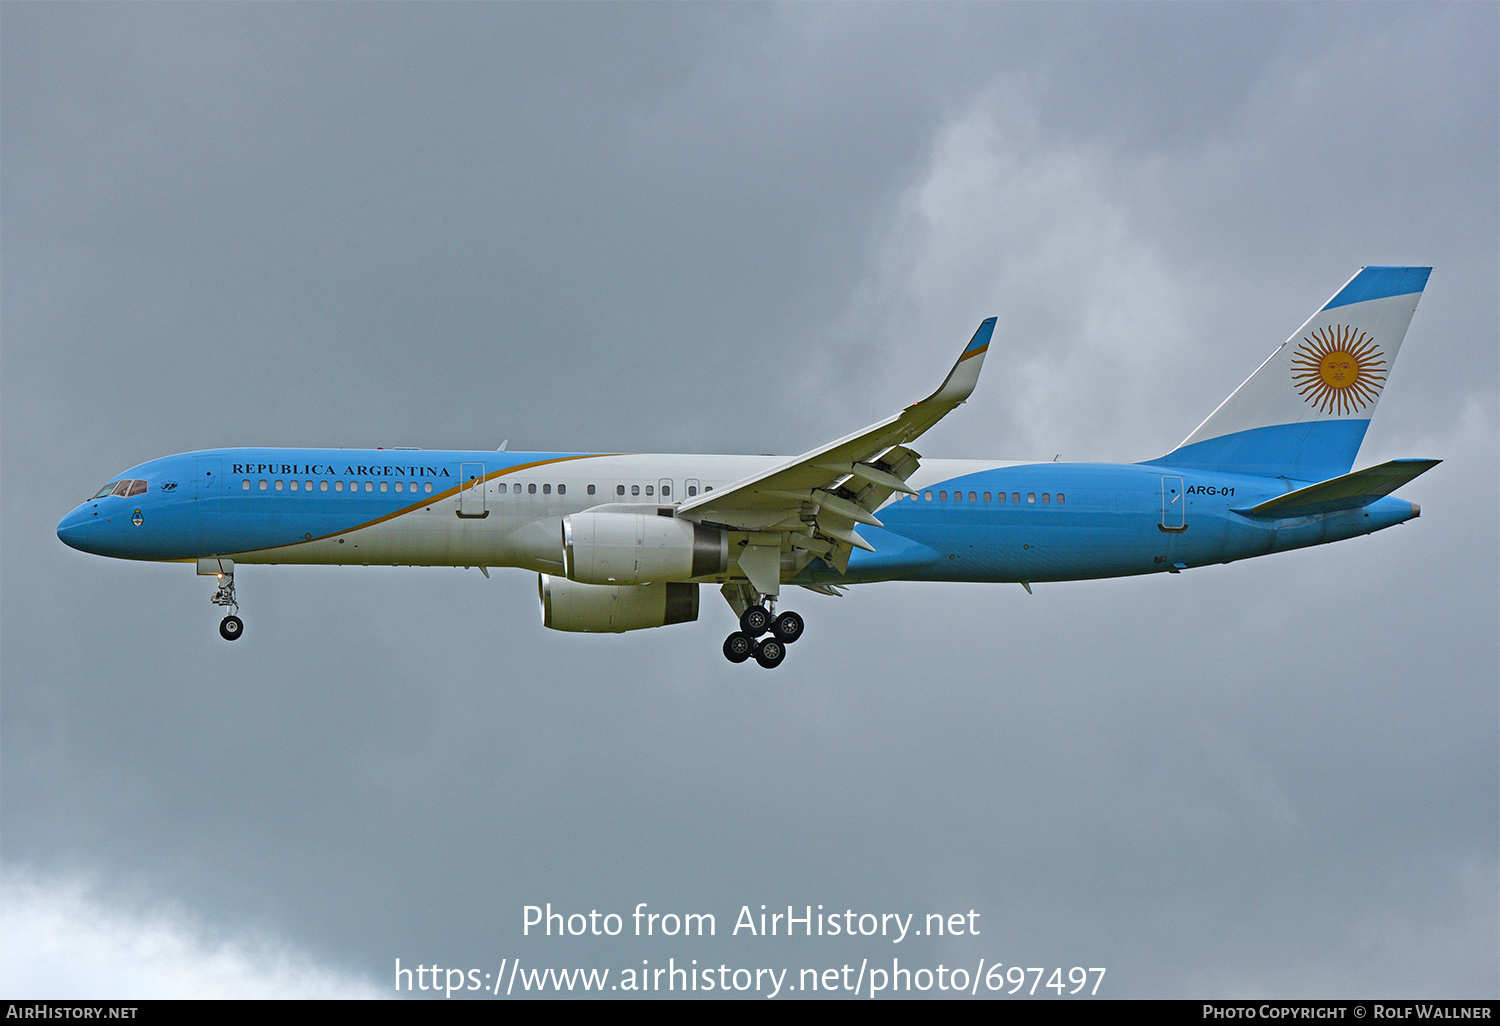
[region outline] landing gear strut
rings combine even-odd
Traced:
[[[219,625],[219,633],[224,640],[233,641],[241,637],[244,627],[243,621],[237,614],[239,609],[235,594],[234,574],[232,569],[217,574],[218,587],[210,602],[233,612],[224,616]]]
[[[752,657],[764,668],[771,669],[780,664],[785,657],[787,646],[802,636],[805,624],[799,614],[789,611],[774,615],[774,598],[762,595],[748,595],[740,601],[747,602],[740,616],[740,630],[730,634],[725,640],[723,648],[725,658],[734,663],[741,663]],[[734,605],[734,598],[726,591],[726,595]]]

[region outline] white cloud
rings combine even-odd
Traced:
[[[908,353],[904,373],[920,365],[938,375],[982,316],[999,316],[980,393],[965,418],[968,457],[1049,458],[1058,450],[1071,459],[1140,459],[1158,455],[1192,429],[1193,411],[1182,411],[1171,425],[1158,424],[1170,368],[1187,343],[1185,290],[1133,220],[1128,206],[1111,185],[1124,174],[1120,164],[1100,148],[1046,135],[1021,81],[1003,80],[936,134],[926,167],[902,196],[892,221],[879,234],[873,268],[851,305],[840,334],[868,341],[868,353]]]
[[[317,964],[315,959],[273,938],[254,935],[226,939],[214,936],[196,917],[178,907],[159,905],[150,909],[127,906],[99,893],[98,888],[80,881],[45,880],[8,868],[0,878],[0,992],[27,999],[127,998],[140,999],[195,998],[375,998],[389,995],[367,979]]]

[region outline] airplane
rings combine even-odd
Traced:
[[[851,585],[898,580],[1033,583],[1170,573],[1368,534],[1420,516],[1420,506],[1390,494],[1441,461],[1402,458],[1354,472],[1353,464],[1431,268],[1363,267],[1172,452],[1134,465],[924,459],[910,444],[972,395],[997,321],[984,319],[936,392],[890,417],[796,457],[619,453],[235,448],[196,451],[150,460],[117,475],[59,522],[57,536],[74,549],[116,558],[185,562],[218,581],[211,602],[225,610],[219,634],[230,642],[244,635],[234,584],[238,564],[409,565],[536,571],[543,626],[569,632],[624,632],[697,620],[700,584],[717,584],[739,622],[722,644],[726,659],[774,668],[805,630],[799,613],[776,609],[785,585],[837,596]]]

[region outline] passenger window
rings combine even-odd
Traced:
[[[389,488],[389,483],[385,481],[381,481],[379,485],[379,491],[383,493],[387,492]]]
[[[640,492],[640,485],[631,485],[631,496],[639,496]]]
[[[1050,493],[1042,493],[1042,502],[1045,504],[1050,504],[1051,498]]]
[[[431,493],[433,490],[433,486],[431,482],[427,482],[424,486],[424,491],[427,493]]]
[[[984,493],[983,500],[984,502],[988,503],[992,501],[992,493],[987,491]]]
[[[661,495],[665,498],[671,496],[671,488],[669,484],[663,484],[661,490]]]
[[[654,496],[654,486],[648,485],[645,488],[645,494],[648,496]]]
[[[262,478],[259,482],[259,490],[267,490],[268,486],[268,481]]]
[[[312,491],[314,486],[312,481],[304,481],[304,491]]]
[[[687,488],[687,490],[689,497],[696,496],[698,490],[696,486],[690,485]]]
[[[528,493],[533,495],[537,493],[537,487],[535,483],[529,483],[527,486]]]
[[[551,484],[543,484],[542,489],[543,494],[551,494]]]
[[[1057,504],[1063,504],[1065,501],[1065,497],[1064,493],[1058,493],[1056,497]]]
[[[1018,503],[1022,500],[1019,492],[1012,492],[1011,495],[1011,501],[1014,503]]]
[[[283,490],[284,482],[278,478],[274,483],[275,490],[279,491]]]
[[[969,494],[969,501],[973,502],[977,501],[977,494],[971,491]]]
[[[289,484],[290,490],[299,490],[299,482],[295,480],[291,480]]]
[[[337,492],[342,492],[344,489],[344,483],[340,480],[334,483],[334,490]]]
[[[1027,493],[1027,503],[1036,503],[1036,493]]]
[[[329,488],[328,481],[323,479],[319,484],[319,490],[323,492],[327,492]]]
[[[557,492],[560,496],[566,494],[566,488],[565,484],[559,484],[557,488]]]
[[[503,495],[508,493],[508,484],[503,482],[498,484],[497,489],[498,493]]]
[[[250,483],[249,479],[242,479],[242,490],[250,490]]]
[[[939,491],[938,496],[939,501],[947,501],[948,497],[948,493],[945,491]]]
[[[710,492],[713,490],[713,486],[709,485],[710,486],[705,486],[705,492]]]
[[[595,485],[591,484],[587,486],[587,494],[591,496],[595,495],[596,487]]]
[[[366,493],[374,491],[374,483],[369,481],[365,482],[365,489]]]
[[[625,485],[617,485],[616,492],[617,496],[623,496],[625,493]]]
[[[403,482],[397,481],[394,486],[394,490],[399,493],[403,491]]]
[[[926,490],[924,493],[924,499],[929,502],[933,500],[933,492],[930,490]]]

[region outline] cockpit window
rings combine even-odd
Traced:
[[[103,486],[92,498],[97,499],[111,495],[125,497],[145,494],[148,490],[148,483],[144,480],[134,479],[136,480],[122,480],[111,482]]]

